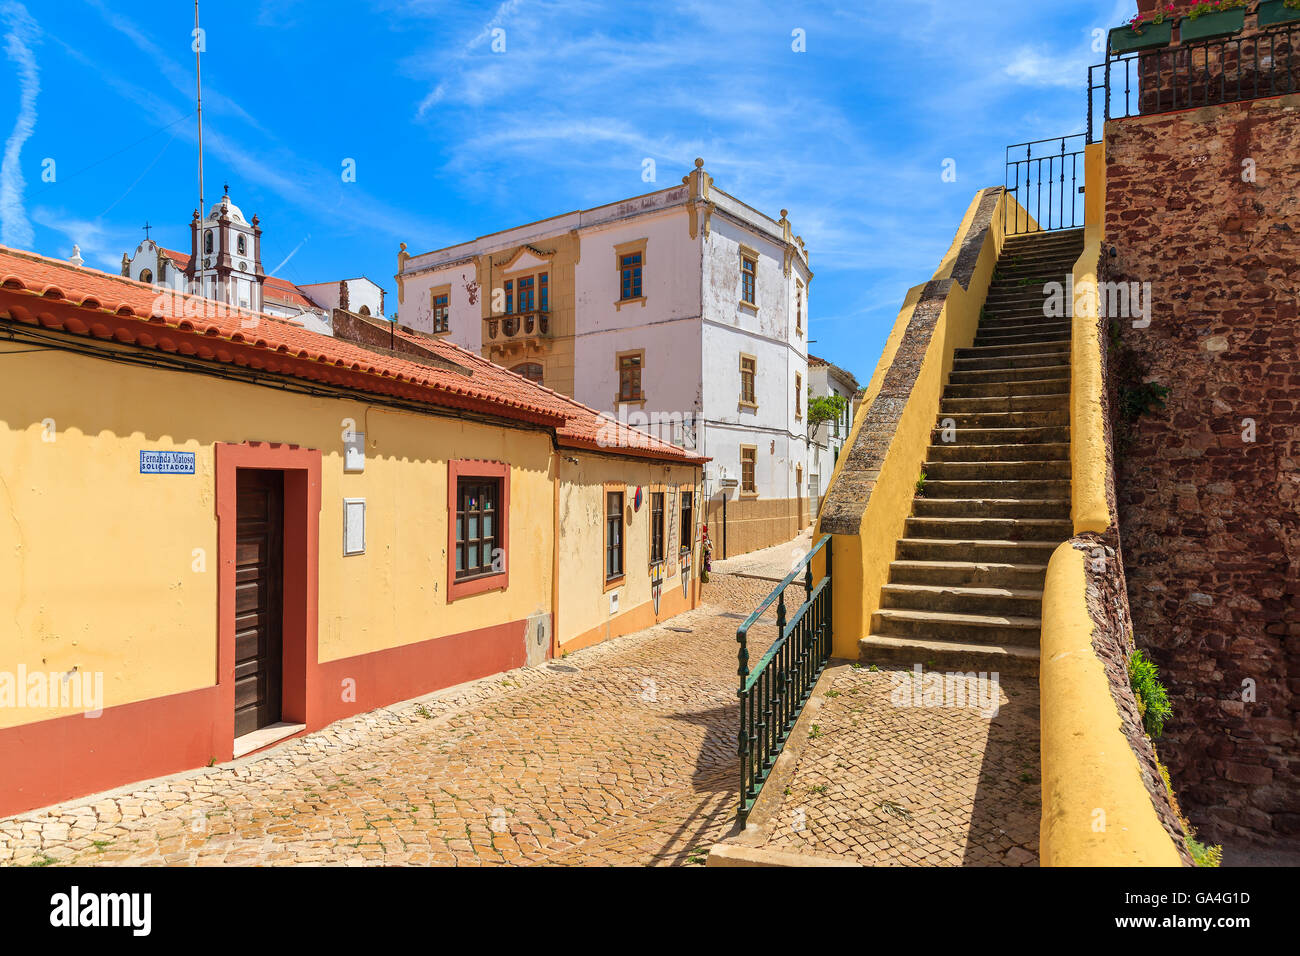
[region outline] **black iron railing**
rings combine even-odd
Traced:
[[[1085,167],[1084,154],[1085,134],[1071,135],[1009,146],[1006,150],[1006,189],[1010,200],[1003,205],[1003,232],[1007,235],[1078,228],[1084,225],[1083,191]]]
[[[1108,54],[1106,62],[1089,67],[1087,142],[1100,142],[1105,121],[1287,94],[1300,91],[1300,20],[1251,34],[1184,42],[1161,48]]]
[[[738,691],[740,724],[738,738],[741,770],[740,819],[743,825],[813,688],[830,658],[832,634],[832,559],[831,536],[824,536],[737,630],[740,687]],[[753,670],[749,668],[748,632],[775,601],[777,638]],[[788,620],[784,591],[803,573],[804,601]],[[812,558],[824,549],[826,574],[814,585],[812,573]]]

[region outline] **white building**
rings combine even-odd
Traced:
[[[132,255],[123,254],[121,275],[166,289],[193,292],[226,305],[295,321],[314,331],[332,335],[331,311],[336,308],[383,317],[384,290],[366,277],[300,286],[265,274],[261,256],[261,229],[257,215],[248,221],[240,208],[231,201],[228,188],[202,221],[196,209],[191,220],[191,254],[166,249],[147,236]]]
[[[836,418],[809,425],[810,454],[809,467],[809,497],[816,514],[823,493],[828,485],[842,449],[847,440],[855,409],[855,399],[859,390],[859,384],[853,374],[816,356],[808,355],[809,403],[816,399],[837,396],[843,400],[843,409]]]
[[[741,553],[791,538],[808,520],[808,438],[806,422],[808,288],[812,275],[802,239],[794,235],[784,209],[776,220],[719,190],[699,161],[678,186],[596,208],[569,213],[417,256],[399,252],[399,322],[417,330],[439,335],[589,405],[713,458],[705,472],[708,520],[717,555]]]

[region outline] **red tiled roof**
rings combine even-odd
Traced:
[[[185,269],[188,265],[191,258],[190,254],[168,249],[163,247],[159,247],[163,254],[173,261],[179,269]]]
[[[305,308],[320,308],[312,300],[295,285],[286,280],[270,276],[264,278],[263,289],[263,296],[279,302],[285,302]]]
[[[469,373],[422,363],[410,358],[384,354],[265,315],[223,306],[211,300],[165,290],[108,273],[0,246],[0,314],[23,324],[261,370],[277,374],[454,409],[467,410],[554,428],[561,444],[625,455],[702,463],[705,459],[644,433],[603,419],[597,412],[442,340],[397,333]]]
[[[709,460],[675,444],[659,440],[646,432],[625,425],[607,413],[603,414],[567,396],[527,379],[445,339],[413,333],[399,325],[394,331],[398,337],[459,365],[472,369],[476,377],[490,379],[503,389],[512,392],[525,387],[534,393],[536,401],[563,414],[566,419],[565,425],[556,429],[559,445],[575,448],[604,451],[630,457],[678,460],[700,464]]]

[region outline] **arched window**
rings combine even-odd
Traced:
[[[205,254],[211,254],[213,251],[213,234],[211,230],[206,230],[204,237],[204,250]]]
[[[244,236],[240,235],[237,239],[237,250],[239,255],[243,255],[246,254],[246,241]]]
[[[139,281],[147,283],[153,283],[153,276],[152,271],[148,269],[143,269],[140,274]]]
[[[359,309],[359,314],[365,316],[370,316],[371,314],[368,306],[364,305]]]
[[[538,384],[543,384],[543,369],[541,365],[537,363],[523,363],[512,368],[513,372]]]

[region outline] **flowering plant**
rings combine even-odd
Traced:
[[[1228,10],[1240,8],[1247,6],[1246,0],[1198,0],[1190,9],[1188,15],[1190,19],[1195,20],[1203,16]]]
[[[1149,25],[1158,25],[1163,24],[1165,20],[1171,18],[1175,12],[1175,6],[1172,2],[1156,9],[1150,20],[1144,20],[1143,15],[1140,13],[1134,16],[1128,23],[1134,32],[1141,33],[1144,26]]]

